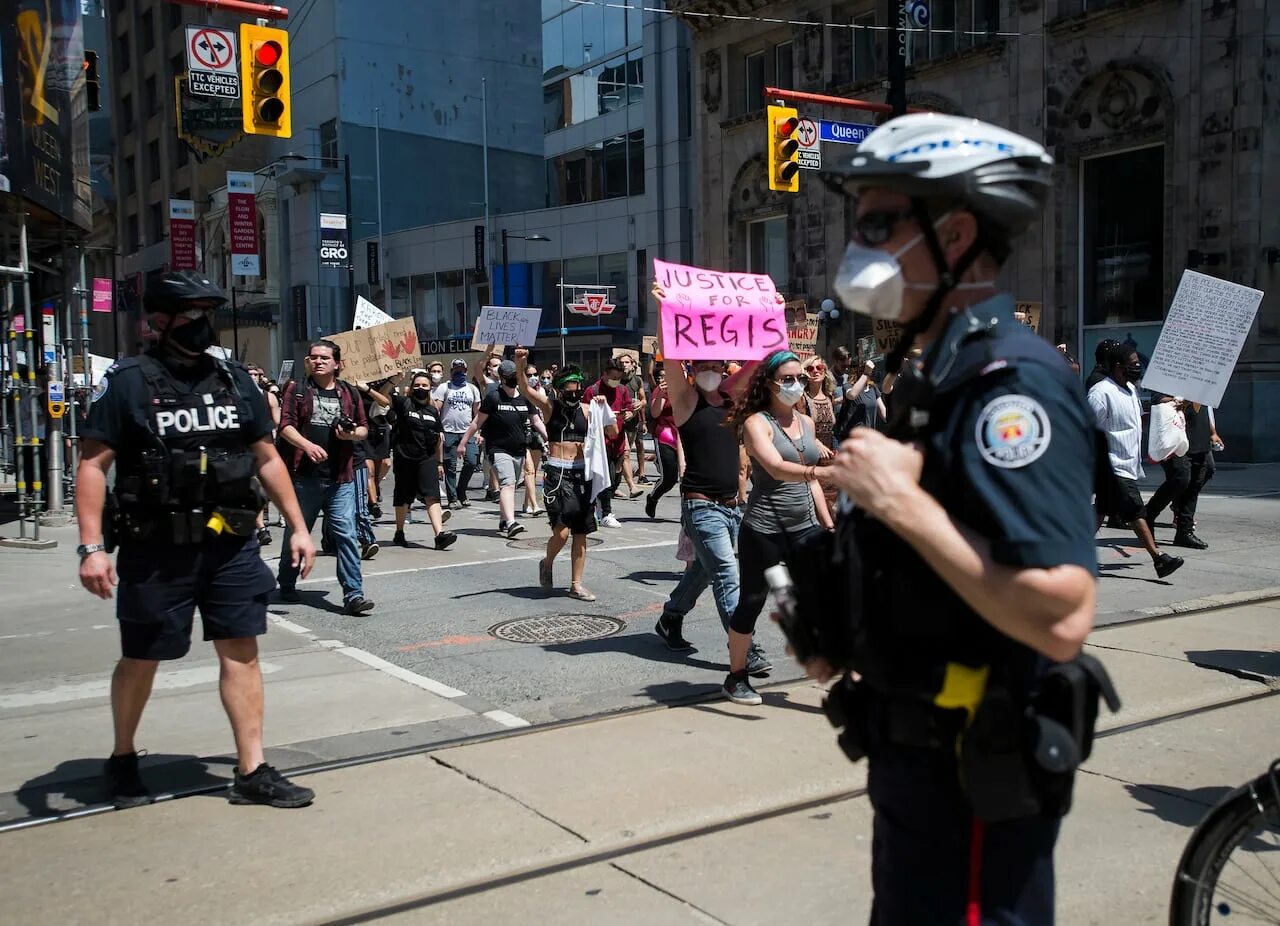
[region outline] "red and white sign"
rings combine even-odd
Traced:
[[[808,148],[818,145],[818,125],[811,119],[805,118],[801,118],[798,123],[795,135],[800,147]]]
[[[258,229],[255,196],[256,187],[254,174],[249,172],[227,171],[228,220],[232,274],[238,276],[260,276]]]
[[[197,268],[194,201],[189,200],[169,199],[170,218],[169,229],[170,251],[170,269],[176,271],[193,270]]]
[[[589,293],[581,296],[581,302],[570,302],[567,307],[571,313],[593,316],[607,315],[612,314],[616,306],[608,302],[606,294],[593,294]]]
[[[113,310],[113,281],[108,278],[94,278],[92,293],[92,312],[109,313]]]

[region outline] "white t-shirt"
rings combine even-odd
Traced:
[[[473,409],[480,401],[481,397],[477,387],[469,382],[460,387],[453,386],[451,382],[446,381],[435,388],[431,396],[441,406],[441,421],[443,429],[446,433],[464,434],[472,422],[474,416]]]
[[[1106,435],[1110,463],[1114,472],[1120,477],[1136,480],[1145,476],[1142,464],[1142,434],[1141,405],[1136,387],[1128,382],[1124,388],[1108,377],[1095,384],[1088,392],[1088,402],[1094,413],[1098,425]]]

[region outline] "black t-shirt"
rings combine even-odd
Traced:
[[[150,389],[138,360],[126,360],[114,365],[108,370],[94,390],[85,425],[81,431],[81,437],[100,441],[118,453],[153,445],[151,424],[149,417],[152,407]],[[249,416],[243,419],[237,410],[235,426],[210,430],[200,426],[200,439],[206,446],[230,449],[251,444],[271,434],[274,425],[263,395],[245,369],[237,364],[227,364],[234,386],[248,407]],[[216,362],[211,358],[203,358],[192,367],[165,364],[179,390],[193,393],[203,383],[212,383],[220,389],[225,381],[211,378],[216,375]],[[220,425],[229,423],[224,420],[215,422]]]
[[[335,425],[341,414],[341,387],[336,384],[330,389],[315,388],[313,413],[303,437],[325,449],[329,460],[317,464],[304,454],[299,464],[297,478],[322,478],[338,481],[338,440]]]
[[[522,395],[510,397],[501,388],[487,394],[480,404],[480,412],[489,416],[480,431],[489,451],[498,450],[513,456],[523,456],[528,446],[529,438],[529,404]]]
[[[431,402],[419,404],[408,396],[398,396],[393,400],[396,417],[396,424],[393,436],[393,446],[396,457],[420,462],[433,457],[438,449],[442,427],[439,413]]]

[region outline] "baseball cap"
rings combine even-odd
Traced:
[[[516,366],[514,362],[510,360],[503,360],[500,364],[498,370],[499,377],[510,377],[515,375],[516,371]]]
[[[451,362],[451,369],[467,369],[467,363],[461,358],[454,358]]]

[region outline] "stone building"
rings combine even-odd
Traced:
[[[1280,106],[1273,88],[1280,73],[1279,2],[1260,0],[914,0],[908,6],[922,24],[908,38],[908,102],[914,106],[981,118],[1042,141],[1057,160],[1057,189],[1042,222],[1024,237],[1005,269],[1005,285],[1018,299],[1043,303],[1041,334],[1069,345],[1088,369],[1096,342],[1106,336],[1131,341],[1148,356],[1185,267],[1262,289],[1266,294],[1217,418],[1231,460],[1280,460],[1280,212],[1265,208],[1280,192]],[[695,138],[702,163],[695,253],[706,266],[767,271],[789,295],[815,304],[832,294],[831,279],[847,240],[848,204],[805,170],[798,195],[770,193],[765,179],[765,86],[883,102],[889,37],[887,6],[866,0],[675,0],[670,6],[692,29],[697,91]],[[802,104],[800,115],[817,120],[874,123],[872,112]],[[843,314],[827,332],[829,344],[867,334],[865,321]],[[827,165],[852,153],[851,146],[823,142],[821,156]]]

